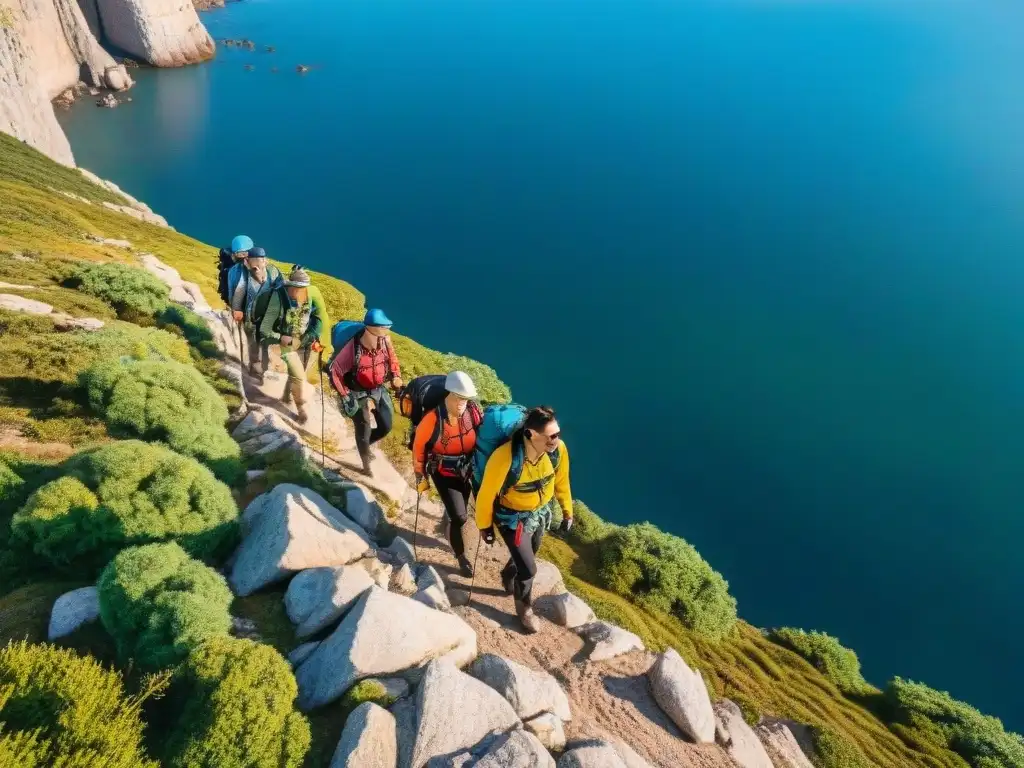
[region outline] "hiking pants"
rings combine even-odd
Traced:
[[[269,343],[265,340],[261,340],[257,338],[258,327],[247,322],[244,327],[245,332],[244,336],[246,344],[246,362],[250,367],[259,365],[261,371],[265,374],[269,367]]]
[[[469,482],[460,477],[452,477],[433,472],[431,477],[443,503],[449,521],[448,530],[448,538],[456,557],[463,556],[465,552],[463,533],[463,527],[468,519],[467,505],[470,493],[470,486]]]
[[[355,430],[355,438],[360,456],[368,455],[370,446],[385,437],[392,430],[393,415],[391,398],[386,389],[381,385],[367,394],[373,401],[376,407],[373,414],[376,425],[372,427],[366,416],[366,409],[360,409],[353,417],[353,423]]]
[[[514,575],[513,593],[516,599],[527,605],[531,605],[531,598],[533,579],[537,574],[536,553],[541,545],[545,530],[542,524],[530,536],[524,531],[519,547],[515,545],[515,529],[510,529],[498,524],[496,528],[505,542],[510,552],[511,558],[501,572],[502,581]]]

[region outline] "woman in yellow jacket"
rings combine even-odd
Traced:
[[[517,614],[525,630],[532,633],[539,631],[539,622],[531,607],[532,582],[537,572],[536,555],[551,519],[551,500],[557,499],[563,512],[562,531],[571,529],[573,509],[569,475],[569,458],[567,449],[560,439],[560,429],[553,408],[537,407],[528,411],[523,428],[508,442],[498,447],[488,459],[476,502],[476,521],[484,541],[490,545],[495,539],[494,525],[509,549],[511,557],[501,574],[505,590],[514,596]]]

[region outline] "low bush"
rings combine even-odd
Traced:
[[[134,660],[145,668],[158,669],[176,664],[207,639],[229,633],[231,625],[229,610],[233,596],[223,577],[211,568],[191,558],[176,543],[161,543],[126,549],[117,555],[104,570],[98,582],[101,621],[114,640],[122,661]]]
[[[212,333],[201,316],[186,307],[171,303],[159,314],[157,320],[160,328],[181,334],[193,348],[197,349],[204,357],[219,358],[221,354],[214,341]]]
[[[383,684],[377,680],[369,679],[358,682],[347,691],[340,700],[339,705],[346,718],[363,703],[371,702],[385,708],[389,708],[397,699],[390,694]]]
[[[211,468],[220,479],[233,483],[241,473],[239,446],[224,428],[229,415],[223,399],[193,366],[172,361],[150,359],[142,360],[121,359],[99,361],[82,373],[80,380],[94,412],[103,418],[112,432],[153,441],[163,441],[180,454],[196,458]]]
[[[117,552],[127,546],[170,540],[178,541],[192,556],[208,560],[227,554],[237,535],[237,509],[229,489],[201,464],[161,446],[137,441],[121,441],[75,454],[61,466],[62,476],[41,486],[12,517],[12,538],[59,569],[69,570],[80,578],[99,571]]]
[[[51,766],[121,768],[158,768],[158,763],[146,756],[142,745],[143,727],[140,712],[144,700],[159,694],[167,685],[166,675],[144,679],[140,694],[126,697],[119,674],[105,669],[93,659],[79,656],[72,651],[47,645],[31,645],[21,642],[0,649],[0,765],[22,768]]]
[[[634,600],[645,607],[674,615],[688,628],[710,639],[721,639],[733,629],[737,620],[736,600],[728,593],[728,583],[685,540],[662,531],[648,522],[617,528],[602,541],[600,575],[612,591]]]
[[[862,675],[859,659],[854,651],[843,646],[838,639],[825,633],[791,628],[772,629],[768,635],[769,639],[792,650],[803,657],[820,671],[844,693],[858,694],[866,688],[866,682]]]
[[[841,736],[833,730],[825,728],[815,728],[812,732],[815,753],[813,761],[818,768],[873,768],[872,764],[858,747]]]
[[[165,309],[168,304],[169,289],[160,279],[141,268],[112,262],[108,263],[88,263],[78,266],[67,280],[66,285],[101,299],[111,306],[124,319],[133,319],[153,316]]]
[[[1015,733],[1007,732],[999,718],[985,715],[966,703],[952,698],[948,693],[935,690],[926,685],[898,678],[891,680],[885,691],[885,698],[890,718],[894,725],[915,727],[938,746],[947,748],[960,755],[974,768],[1018,768],[1024,765],[1024,738]]]
[[[310,746],[311,736],[308,720],[294,709],[297,686],[288,662],[271,647],[248,640],[225,637],[210,640],[195,650],[179,671],[174,687],[179,709],[163,758],[164,764],[172,768],[299,768]]]
[[[573,507],[573,526],[566,538],[572,543],[581,544],[596,544],[606,538],[618,527],[606,522],[595,513],[583,502],[579,500],[574,500]]]

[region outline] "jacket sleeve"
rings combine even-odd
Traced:
[[[321,325],[319,335],[319,339],[324,346],[328,345],[330,341],[328,330],[329,331],[331,325],[327,308],[326,303],[320,290],[314,285],[309,288],[310,298],[317,310],[319,315]]]
[[[389,357],[391,368],[392,377],[400,377],[401,373],[399,361],[392,342],[388,341],[387,346],[387,350]]]
[[[239,271],[241,265],[235,265],[230,271],[228,275],[228,285],[230,293],[230,306],[233,311],[243,311],[245,308],[245,304],[247,281],[243,279]]]
[[[481,486],[476,499],[476,517],[477,527],[481,530],[491,527],[493,523],[494,504],[511,467],[511,455],[510,445],[506,443],[493,452],[487,461]]]
[[[573,517],[573,506],[570,482],[569,455],[566,447],[563,442],[560,449],[560,458],[555,474],[555,496],[561,507],[565,516],[569,518]]]
[[[346,344],[337,354],[329,369],[329,376],[336,391],[343,397],[349,393],[349,389],[344,381],[344,376],[352,369],[354,362],[354,356],[356,339]]]
[[[260,335],[268,342],[272,344],[280,344],[281,335],[274,330],[274,325],[280,316],[282,310],[280,296],[274,295],[269,300],[266,312],[260,326]]]
[[[435,411],[431,411],[425,415],[416,428],[413,446],[413,455],[414,471],[418,474],[423,474],[427,458],[428,447],[428,442],[432,434],[437,423],[437,415]]]

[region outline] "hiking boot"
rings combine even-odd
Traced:
[[[474,570],[470,561],[467,556],[464,554],[457,557],[458,564],[460,569],[460,574],[466,578],[472,578],[474,575]]]
[[[362,463],[362,473],[368,477],[373,477],[373,474],[371,464],[371,455],[368,449],[366,453],[360,452],[360,456]]]
[[[525,632],[529,634],[537,634],[540,630],[540,621],[530,606],[516,599],[515,604],[517,615],[522,625]]]

